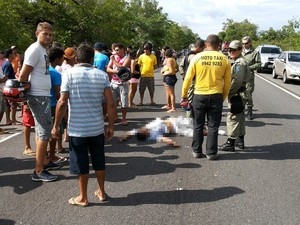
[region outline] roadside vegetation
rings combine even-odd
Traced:
[[[158,6],[158,1],[154,0],[54,0],[1,0],[0,5],[2,17],[0,21],[0,49],[2,50],[10,46],[14,45],[18,46],[19,52],[23,52],[32,42],[36,40],[34,33],[37,23],[42,21],[46,21],[52,24],[54,28],[55,36],[54,40],[61,43],[66,46],[72,46],[82,42],[92,43],[99,41],[106,44],[110,47],[113,42],[122,42],[125,46],[130,45],[136,47],[140,46],[144,41],[151,41],[155,48],[166,45],[171,46],[176,50],[180,50],[185,48],[197,38],[207,38],[195,33],[187,26],[181,26],[177,23],[168,19],[168,14],[162,12],[163,8]],[[236,22],[228,18],[219,34],[223,41],[229,41],[235,39],[239,39],[243,36],[248,35],[253,38],[254,45],[266,43],[271,44],[275,44],[286,50],[300,50],[300,46],[299,19],[294,19],[287,21],[287,25],[278,30],[271,28],[269,30],[258,32],[258,25],[250,23],[247,19],[241,22]]]
[[[241,22],[236,22],[231,19],[227,19],[227,21],[223,23],[223,27],[222,31],[218,34],[222,40],[227,41],[238,39],[238,40],[245,36],[249,36],[252,38],[252,42],[254,46],[262,44],[271,44],[276,45],[280,47],[284,50],[300,50],[300,18],[294,18],[288,21],[286,26],[285,24],[280,30],[274,30],[271,26],[268,30],[262,31],[258,31],[259,27],[258,25],[251,23],[246,19]]]

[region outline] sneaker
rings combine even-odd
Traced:
[[[42,170],[41,173],[37,174],[35,170],[32,175],[30,176],[32,176],[32,180],[35,181],[41,181],[48,182],[55,181],[57,178],[57,176],[53,175],[47,171],[46,170]]]
[[[193,151],[192,153],[194,158],[203,158],[206,156],[202,153],[197,153]]]
[[[206,158],[209,160],[213,160],[217,159],[219,155],[217,153],[213,155],[206,155]]]
[[[53,161],[48,161],[50,162],[46,165],[44,165],[44,170],[55,170],[60,168],[63,166],[61,164],[52,162]]]

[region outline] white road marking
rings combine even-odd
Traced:
[[[298,100],[300,100],[300,96],[297,95],[287,90],[272,82],[262,76],[258,74],[255,75],[257,76],[263,80],[276,87],[281,90],[290,95]]]
[[[13,137],[18,135],[22,133],[23,132],[19,132],[15,133],[4,138],[0,140],[0,144],[1,143],[11,138],[13,138]]]

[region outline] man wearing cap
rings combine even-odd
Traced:
[[[260,68],[261,62],[260,56],[259,52],[255,50],[252,46],[251,40],[249,36],[245,36],[242,40],[243,48],[242,54],[243,56],[247,61],[249,65],[250,71],[250,78],[246,85],[246,90],[245,95],[242,95],[245,99],[248,111],[247,112],[247,118],[250,120],[254,119],[253,118],[253,114],[252,110],[253,106],[253,101],[252,94],[254,90],[255,82],[254,84],[254,79],[255,75],[254,74],[257,69]]]
[[[240,92],[244,91],[246,83],[249,79],[250,70],[247,61],[243,58],[242,53],[242,43],[237,40],[233,40],[229,45],[229,56],[233,61],[231,69],[231,87],[228,96],[228,107],[230,108],[232,105],[232,97],[239,95]],[[237,145],[238,143],[238,147],[242,149],[244,148],[245,122],[244,111],[242,107],[242,112],[240,113],[230,112],[233,110],[228,110],[226,125],[227,123],[227,134],[228,138],[226,142],[222,145],[220,150],[227,151],[235,151],[235,141]]]
[[[154,101],[154,92],[155,88],[154,75],[154,71],[155,67],[157,64],[157,60],[156,55],[152,54],[152,50],[153,46],[150,42],[146,42],[143,47],[144,51],[145,52],[141,55],[140,55],[138,59],[138,63],[140,67],[141,72],[141,76],[139,85],[140,101],[139,105],[141,106],[143,105],[144,97],[144,93],[146,89],[147,87],[149,92],[151,104],[150,105],[156,106],[156,104]]]
[[[76,64],[77,64],[77,61],[75,57],[75,49],[73,47],[69,47],[64,50],[64,60],[60,67],[58,64],[55,68],[58,72],[62,74],[66,69],[71,68]]]
[[[183,80],[184,78],[188,67],[193,57],[198,53],[203,51],[205,47],[205,43],[202,39],[198,39],[195,43],[196,44],[189,44],[191,45],[189,47],[190,51],[187,56],[185,56],[182,60],[179,65],[179,69],[180,75],[182,75]],[[188,99],[190,104],[191,104],[193,99],[194,93],[194,81],[193,81],[188,91]],[[188,110],[186,111],[186,115],[188,118],[192,118],[193,116],[192,110]]]
[[[103,45],[101,43],[97,42],[96,42],[94,46],[94,53],[95,51],[94,60],[93,67],[94,67],[105,72],[109,62],[109,57],[102,53],[103,49]]]
[[[182,107],[188,100],[188,91],[194,79],[195,79],[195,87],[193,101],[192,103],[194,116],[193,121],[194,128],[193,133],[193,139],[192,143],[193,155],[196,158],[200,158],[205,156],[202,152],[202,146],[204,139],[203,131],[206,118],[208,119],[208,131],[206,143],[206,158],[209,160],[215,160],[218,156],[217,152],[218,150],[218,130],[221,123],[223,102],[226,99],[229,92],[231,78],[230,63],[226,56],[219,51],[220,40],[218,36],[214,34],[210,34],[205,41],[206,46],[206,50],[195,55],[188,68],[182,87],[182,96],[181,103]]]

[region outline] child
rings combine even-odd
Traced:
[[[34,126],[35,126],[33,116],[27,104],[27,102],[23,102],[22,107],[22,121],[24,128],[24,136],[25,148],[23,154],[29,156],[35,156],[36,152],[33,150],[32,150],[30,142],[30,137],[31,127]]]

